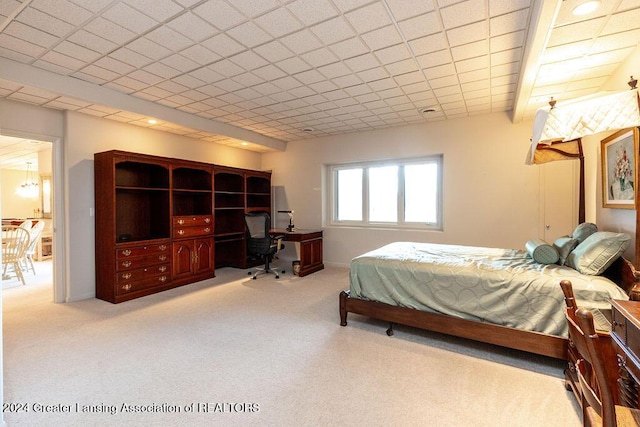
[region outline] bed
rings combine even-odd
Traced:
[[[603,330],[610,299],[640,299],[640,287],[633,265],[618,254],[599,274],[584,274],[574,268],[564,265],[539,263],[525,250],[503,249],[408,242],[395,242],[352,259],[350,271],[350,289],[339,293],[340,325],[347,326],[347,313],[355,313],[390,322],[387,334],[393,335],[393,323],[401,324],[561,359],[568,359],[568,334],[564,315],[565,301],[559,282],[564,279],[570,280],[579,306],[587,307],[599,314]]]

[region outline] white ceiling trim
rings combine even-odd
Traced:
[[[190,114],[156,103],[122,93],[110,88],[96,85],[76,78],[61,75],[4,58],[0,58],[0,78],[15,82],[27,86],[34,87],[88,102],[126,111],[130,111],[153,118],[204,131],[248,142],[280,151],[285,151],[287,144],[286,142],[245,129]]]

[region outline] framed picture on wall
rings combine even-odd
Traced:
[[[619,131],[601,141],[602,179],[602,193],[603,207],[607,208],[634,209],[637,192],[636,188],[638,175],[637,171],[638,165],[638,128],[631,128]]]

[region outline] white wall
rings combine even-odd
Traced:
[[[530,143],[532,122],[512,124],[507,113],[496,113],[488,115],[382,130],[290,142],[286,152],[264,154],[262,168],[274,170],[273,185],[283,186],[289,208],[295,210],[295,225],[300,228],[324,228],[324,262],[346,266],[354,256],[392,241],[402,240],[514,248],[522,248],[528,239],[538,236],[541,220],[539,210],[539,183],[541,166],[526,166],[524,162]],[[334,163],[421,156],[440,153],[444,154],[444,228],[443,232],[423,231],[372,230],[327,226],[323,221],[323,165]]]

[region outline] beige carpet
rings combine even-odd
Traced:
[[[387,337],[384,323],[350,314],[348,327],[339,327],[338,292],[347,287],[348,269],[329,268],[304,278],[286,274],[278,280],[263,277],[253,282],[243,270],[220,269],[214,279],[117,305],[93,299],[67,304],[51,304],[51,286],[33,285],[4,289],[4,402],[24,405],[29,410],[3,413],[8,426],[206,426],[492,426],[526,427],[581,426],[579,409],[562,382],[562,362],[398,326],[394,337]]]

